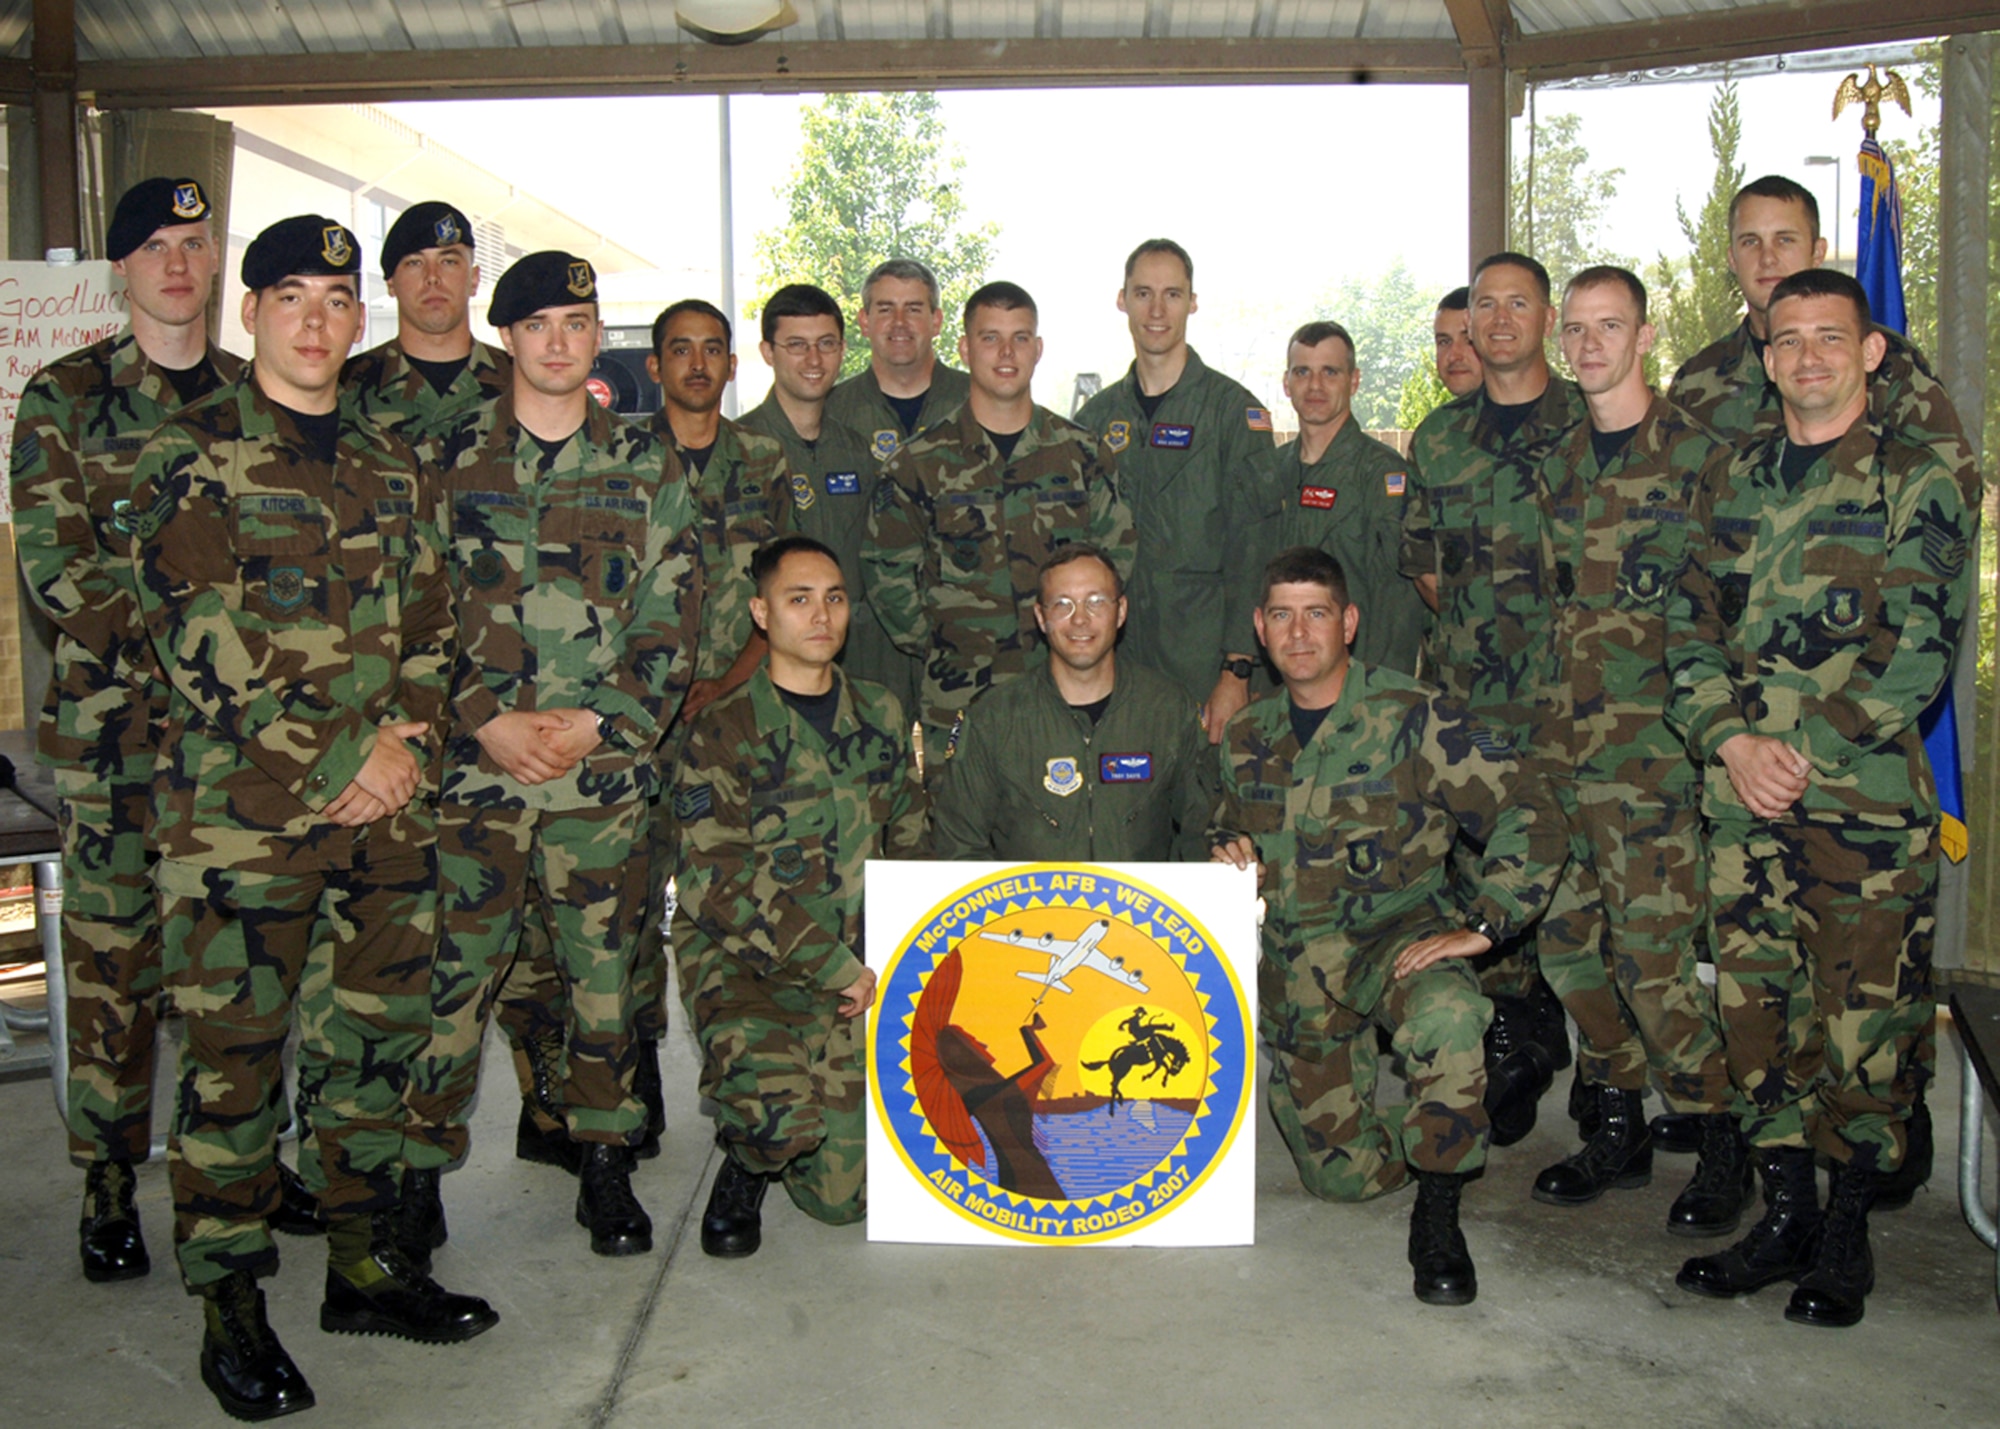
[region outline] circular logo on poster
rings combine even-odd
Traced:
[[[1199,921],[1158,888],[1094,868],[1033,864],[968,884],[937,903],[899,946],[882,974],[879,1010],[870,1022],[870,1093],[898,1154],[933,1197],[957,1214],[1014,1240],[1055,1245],[1116,1238],[1168,1215],[1201,1185],[1228,1147],[1247,1110],[1252,1056],[1246,1000],[1225,959]]]

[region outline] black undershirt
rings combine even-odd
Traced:
[[[466,369],[470,361],[470,354],[464,357],[442,362],[420,359],[405,355],[411,367],[424,378],[436,394],[443,395]]]
[[[1540,404],[1540,396],[1522,403],[1504,404],[1493,401],[1490,397],[1485,399],[1486,419],[1499,433],[1503,439],[1510,439],[1527,421]]]
[[[574,432],[558,439],[548,440],[529,430],[528,434],[540,450],[541,456],[537,465],[537,470],[544,473],[551,470],[564,448],[575,434]]]
[[[1014,452],[1025,428],[1007,434],[995,432],[990,429],[984,429],[997,451],[1003,464],[1011,461]]]
[[[1593,429],[1591,435],[1592,446],[1598,466],[1602,468],[1608,467],[1630,444],[1641,423],[1616,431],[1606,432]]]
[[[314,461],[330,465],[336,461],[340,414],[338,409],[322,414],[308,414],[274,403],[287,413],[299,431],[304,449],[308,457]]]
[[[1157,394],[1147,394],[1141,390],[1137,390],[1137,399],[1143,415],[1149,423],[1153,421],[1158,409],[1168,395],[1174,390],[1172,386]]]
[[[205,362],[188,369],[160,368],[162,374],[173,388],[180,403],[186,405],[204,394],[207,389],[207,367]]]
[[[1780,474],[1787,487],[1795,487],[1817,461],[1838,443],[1839,438],[1816,444],[1804,445],[1787,441],[1781,459]]]
[[[830,743],[834,736],[834,726],[839,700],[839,687],[836,682],[825,693],[813,695],[802,694],[774,685],[783,701],[812,727],[823,741]]]
[[[913,434],[928,394],[927,390],[912,397],[897,397],[884,394],[885,398],[903,428],[906,435]]]
[[[1086,714],[1094,727],[1101,721],[1112,696],[1108,694],[1101,699],[1084,704],[1071,704],[1070,708]]]
[[[680,446],[680,454],[686,467],[691,468],[697,476],[705,475],[706,466],[717,444],[713,441],[701,447]]]
[[[1289,702],[1290,720],[1294,735],[1302,749],[1308,745],[1331,711],[1332,705],[1316,709],[1303,709],[1294,702]]]

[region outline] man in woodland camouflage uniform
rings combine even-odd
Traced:
[[[564,1100],[569,1136],[582,1147],[577,1215],[598,1255],[636,1255],[651,1249],[651,1222],[629,1188],[633,1148],[644,1133],[645,1113],[633,1090],[633,962],[647,908],[644,848],[656,748],[685,688],[698,615],[699,586],[686,487],[662,478],[667,454],[653,435],[600,407],[584,388],[601,340],[594,273],[587,261],[553,250],[521,258],[497,284],[489,316],[515,363],[510,392],[439,442],[434,478],[449,519],[451,581],[462,629],[439,813],[444,925],[433,982],[435,1032],[410,1094],[412,1170],[404,1237],[415,1254],[445,1239],[437,1171],[464,1156],[484,1022],[531,907],[539,910],[562,978],[568,1022]]]
[[[712,1256],[748,1256],[761,1245],[761,1201],[770,1179],[781,1179],[794,1203],[818,1220],[844,1225],[863,1216],[866,1080],[855,1027],[874,996],[875,974],[860,963],[863,861],[871,857],[914,857],[922,851],[925,803],[909,745],[910,720],[882,687],[847,677],[835,664],[848,624],[844,574],[829,547],[796,535],[762,549],[753,560],[753,617],[768,636],[768,665],[697,718],[689,730],[673,798],[685,834],[674,940],[682,996],[703,1055],[700,1091],[715,1103],[722,1157],[702,1223],[702,1249]]]
[[[1266,905],[1259,970],[1260,1033],[1272,1052],[1269,1104],[1307,1190],[1325,1199],[1360,1201],[1418,1180],[1409,1247],[1416,1296],[1428,1304],[1463,1305],[1476,1297],[1476,1273],[1457,1220],[1461,1185],[1483,1163],[1488,1139],[1483,1039],[1492,1009],[1467,961],[1527,926],[1547,904],[1564,857],[1562,818],[1541,776],[1516,761],[1508,745],[1428,684],[1349,660],[1358,620],[1337,561],[1319,549],[1301,547],[1273,559],[1254,624],[1286,687],[1254,702],[1231,722],[1223,746],[1223,801],[1211,836],[1216,860],[1258,869]],[[1377,1026],[1389,1032],[1412,1085],[1410,1104],[1386,1115],[1376,1109]],[[1461,833],[1484,847],[1478,880],[1465,894],[1452,877],[1451,848]]]
[[[1737,327],[1683,364],[1672,380],[1671,395],[1675,402],[1729,444],[1775,435],[1783,426],[1780,396],[1767,371],[1768,309],[1775,284],[1794,273],[1819,266],[1826,259],[1827,241],[1820,233],[1818,202],[1812,192],[1787,177],[1769,174],[1746,185],[1731,199],[1728,264],[1745,301],[1745,317]],[[1977,464],[1951,401],[1919,350],[1903,335],[1878,324],[1872,329],[1886,344],[1882,361],[1868,379],[1869,419],[1895,428],[1907,438],[1927,446],[1961,480],[1973,480]],[[1930,1176],[1933,1152],[1932,1123],[1924,1092],[1935,1068],[1935,1016],[1931,1018],[1903,1075],[1910,1080],[1914,1109],[1909,1127],[1909,1156],[1880,1189],[1876,1209],[1901,1208]]]
[[[154,723],[164,716],[166,696],[132,589],[128,542],[113,513],[130,493],[132,464],[146,437],[177,408],[238,377],[239,361],[207,343],[207,315],[221,258],[205,194],[194,179],[152,178],[122,195],[109,226],[106,254],[125,281],[132,319],[126,331],[48,364],[22,392],[12,451],[13,528],[26,592],[56,629],[55,670],[38,723],[37,758],[54,769],[61,804],[63,969],[67,991],[68,1070],[65,1086],[71,1157],[87,1169],[79,1248],[85,1277],[101,1282],[144,1276],[151,1267],[133,1200],[134,1165],[149,1158],[160,967],[159,931],[146,827],[152,787]]]
[[[308,214],[266,228],[243,255],[244,321],[256,343],[249,373],[168,421],[140,452],[124,524],[132,539],[139,603],[171,689],[153,796],[165,985],[185,1019],[173,1169],[178,1259],[187,1287],[206,1301],[202,1378],[230,1414],[263,1419],[310,1406],[314,1395],[269,1328],[256,1278],[278,1268],[265,1217],[279,1195],[274,1163],[280,1054],[297,1009],[299,1095],[311,1125],[300,1163],[330,1222],[322,1329],[448,1343],[478,1335],[499,1319],[484,1301],[446,1292],[403,1256],[393,1239],[403,1154],[403,1089],[429,1026],[428,978],[437,925],[433,769],[454,644],[451,604],[430,502],[407,451],[339,404],[339,371],[360,329],[359,252],[342,225]]]
[[[1786,1318],[1809,1325],[1848,1326],[1860,1321],[1875,1276],[1866,1219],[1882,1182],[1905,1156],[1913,1090],[1905,1071],[1930,1016],[1929,967],[1934,932],[1939,804],[1915,720],[1949,677],[1963,620],[1977,523],[1979,483],[1869,411],[1869,376],[1886,354],[1859,284],[1832,269],[1807,269],[1774,286],[1768,308],[1770,369],[1784,405],[1781,430],[1709,462],[1694,495],[1682,595],[1669,615],[1670,716],[1704,771],[1715,961],[1728,1059],[1766,1191],[1766,1214],[1737,1246],[1684,1264],[1676,1283],[1702,1294],[1730,1297],[1796,1278]],[[1815,1152],[1834,1162],[1827,1207],[1817,1199]]]
[[[930,775],[940,766],[956,715],[982,690],[1027,672],[1039,635],[1032,614],[1042,561],[1068,541],[1089,540],[1110,554],[1122,578],[1129,578],[1136,539],[1130,513],[1115,488],[1112,455],[1101,441],[1032,401],[1031,380],[1042,351],[1033,298],[1013,283],[995,282],[978,289],[966,303],[961,353],[971,372],[972,390],[957,419],[914,439],[891,460],[876,491],[863,560],[876,613],[899,647],[925,661],[920,712]]]

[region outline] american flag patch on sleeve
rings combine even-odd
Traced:
[[[1252,431],[1269,432],[1273,431],[1271,414],[1266,408],[1250,407],[1245,410],[1248,429]]]

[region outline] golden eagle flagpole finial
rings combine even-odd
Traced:
[[[1906,114],[1914,116],[1907,87],[1899,73],[1893,70],[1887,71],[1886,82],[1878,77],[1876,64],[1868,64],[1868,78],[1862,83],[1858,75],[1851,73],[1842,80],[1835,95],[1832,114],[1836,120],[1850,103],[1863,104],[1863,122],[1865,133],[1872,138],[1880,128],[1880,103],[1885,99],[1902,107]]]

